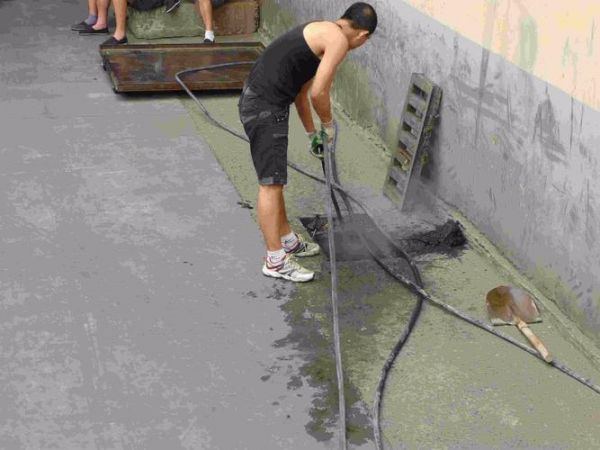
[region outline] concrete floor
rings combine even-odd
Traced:
[[[107,37],[83,37],[69,31],[70,24],[81,20],[86,10],[81,2],[0,1],[0,115],[1,229],[0,294],[3,316],[0,326],[0,449],[322,449],[337,448],[334,377],[330,340],[328,276],[319,257],[306,264],[321,272],[317,281],[297,287],[260,276],[262,244],[252,211],[239,207],[239,200],[254,202],[256,183],[246,144],[211,127],[184,96],[115,96],[101,67],[96,45]],[[600,448],[600,396],[529,356],[429,306],[393,370],[384,400],[383,423],[387,448],[427,449]],[[341,264],[341,315],[350,418],[351,448],[372,448],[368,414],[379,371],[415,303],[411,295],[366,261]],[[532,326],[558,359],[599,383],[598,353],[559,312],[517,273],[487,241],[465,221],[470,245],[454,258],[436,255],[419,260],[427,287],[448,302],[484,320],[483,298],[488,289],[507,282],[533,290],[543,310],[544,323]],[[385,229],[398,235],[413,222],[444,219],[451,214],[440,208],[416,219],[403,216],[380,194],[387,161],[376,144],[340,116],[343,133],[338,158],[343,183],[370,206]],[[323,211],[323,188],[292,173],[287,194],[290,217],[299,228],[297,217]],[[318,174],[319,164],[307,154],[305,139],[295,115],[291,125],[290,158]],[[237,127],[236,96],[209,96],[206,104],[222,120]],[[518,338],[515,329],[502,330]]]
[[[257,275],[262,255],[261,237],[248,211],[236,205],[240,199],[177,97],[164,96],[128,98],[115,96],[100,65],[97,46],[107,36],[83,37],[69,30],[71,24],[81,20],[86,11],[83,3],[72,1],[40,3],[28,0],[0,2],[0,133],[0,228],[1,232],[0,293],[2,316],[0,327],[0,449],[210,449],[331,448],[330,443],[318,443],[305,430],[315,389],[305,384],[288,386],[304,361],[302,350],[286,344],[275,345],[291,332],[280,306],[290,297],[291,287]]]

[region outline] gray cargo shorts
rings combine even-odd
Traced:
[[[260,185],[287,185],[287,160],[289,117],[289,106],[274,105],[266,101],[249,88],[245,87],[239,100],[239,116],[250,142],[251,155]]]

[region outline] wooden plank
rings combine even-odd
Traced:
[[[139,92],[178,91],[183,90],[175,79],[175,74],[181,70],[235,62],[254,62],[263,50],[262,44],[258,42],[249,43],[228,43],[208,45],[204,44],[156,44],[101,46],[100,50],[105,69],[109,72],[115,92]],[[249,64],[218,69],[186,75],[181,77],[192,90],[220,90],[241,89],[252,65]]]

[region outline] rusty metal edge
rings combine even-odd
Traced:
[[[177,83],[173,84],[171,83],[162,85],[156,84],[151,85],[139,83],[137,84],[129,84],[118,88],[116,84],[113,81],[113,90],[118,93],[133,92],[182,92],[181,88]],[[241,90],[243,86],[243,82],[204,82],[200,83],[187,83],[189,88],[193,91],[210,90]]]
[[[264,45],[259,41],[254,41],[252,42],[231,42],[210,44],[196,43],[164,44],[143,44],[111,45],[99,45],[99,51],[103,57],[108,50],[110,50],[112,54],[114,50],[117,53],[122,53],[129,52],[133,50],[151,50],[174,49],[191,49],[195,50],[208,51],[221,48],[256,48],[262,50],[264,49]]]

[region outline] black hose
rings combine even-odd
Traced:
[[[331,150],[325,141],[324,146],[324,152],[323,167],[325,172],[326,188],[330,195],[326,205],[328,224],[328,243],[330,264],[331,282],[331,297],[334,349],[336,368],[336,373],[338,392],[339,418],[339,433],[340,449],[347,450],[347,438],[346,415],[344,381],[341,346],[341,340],[339,323],[338,300],[338,280],[335,239],[334,235],[333,216],[334,205],[337,206],[336,198],[331,183],[334,178],[333,158],[332,155],[335,149],[335,138]],[[336,211],[341,219],[341,213],[338,206]]]
[[[333,189],[330,190],[331,196],[331,197],[335,211],[339,221],[341,222],[343,221],[343,217],[336,197]],[[324,175],[326,178],[326,172],[325,159],[322,159],[321,162]],[[335,169],[333,169],[333,165],[332,163],[332,169],[335,177]],[[336,181],[335,179],[334,177],[334,181]]]
[[[408,279],[402,274],[395,271],[380,258],[374,256],[375,261],[389,274],[408,288],[417,296],[418,300],[407,325],[401,334],[397,343],[385,362],[377,388],[373,414],[373,430],[377,448],[379,450],[383,449],[379,422],[380,404],[388,374],[393,364],[415,325],[421,311],[423,299],[461,319],[496,336],[545,362],[543,358],[533,349],[507,335],[499,332],[491,326],[483,322],[468,316],[450,305],[444,303],[427,293],[422,286],[422,282],[416,265],[406,252],[397,246],[389,235],[384,230],[378,229],[389,242],[392,248],[407,261],[415,278],[416,283]],[[251,62],[235,62],[188,69],[178,72],[175,76],[176,80],[211,122],[219,128],[247,142],[249,138],[217,121],[185,84],[181,79],[181,75],[226,67],[254,64]],[[288,162],[288,166],[294,170],[320,183],[329,185],[331,190],[339,192],[347,206],[352,202],[357,206],[376,224],[373,216],[365,205],[342,188],[337,179],[326,180],[303,169],[292,162]],[[590,380],[578,374],[555,359],[549,364],[599,394],[600,388]],[[363,235],[359,233],[368,250],[370,245]],[[351,215],[351,207],[347,209]]]
[[[383,395],[388,377],[394,362],[413,330],[422,311],[423,297],[417,293],[417,301],[408,322],[387,358],[381,371],[374,398],[372,414],[372,427],[375,444],[378,450],[383,450],[380,419]],[[339,192],[346,207],[352,226],[357,231],[362,244],[367,250],[373,259],[387,274],[400,281],[397,272],[378,255],[371,245],[363,232],[357,227],[354,218],[354,211],[349,197],[344,191]],[[394,241],[387,237],[387,244],[391,247],[408,263],[416,283],[423,288],[421,276],[417,267],[407,253],[395,245]],[[330,150],[331,158],[331,176],[336,184],[340,184],[335,156],[337,144]],[[338,130],[336,124],[335,136],[337,141]],[[330,190],[335,203],[336,205],[334,191]],[[323,168],[325,173],[325,164]]]

